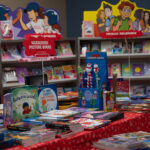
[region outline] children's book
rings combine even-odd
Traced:
[[[15,68],[16,72],[19,84],[20,83],[25,83],[25,76],[28,76],[29,75],[28,72],[27,68],[16,68],[16,70]]]
[[[125,42],[122,42],[122,52],[125,53],[132,53],[132,46],[133,48],[132,42],[128,42],[128,44],[127,46]]]
[[[129,64],[122,64],[122,76],[127,77],[132,76],[132,66],[130,65],[129,67]]]
[[[18,122],[23,120],[22,119],[30,117],[35,117],[39,116],[39,107],[38,94],[37,87],[31,86],[26,86],[22,87],[16,88],[11,91],[13,99],[13,116],[14,122]]]
[[[10,48],[9,46],[8,51],[12,59],[21,59],[22,58],[21,55],[18,50],[17,47],[13,46],[11,47]]]
[[[120,42],[112,42],[112,54],[122,54],[122,43]]]
[[[93,21],[83,21],[82,28],[82,37],[93,37],[94,35],[94,26]]]
[[[61,54],[62,56],[66,56],[73,55],[73,54],[70,42],[66,41],[67,42],[61,42],[60,44],[60,48],[62,53]]]
[[[119,63],[113,63],[115,64],[110,64],[110,76],[113,76],[113,74],[117,74],[117,76],[121,76],[121,64]]]
[[[4,21],[0,21],[1,31],[2,38],[5,40],[8,40],[13,39],[13,30],[12,21],[11,20],[8,20]]]
[[[64,94],[64,90],[63,87],[59,87],[58,86],[57,91],[58,96],[63,95]]]
[[[55,80],[59,79],[63,79],[64,77],[63,73],[63,69],[60,65],[59,67],[54,67],[53,72],[53,79]]]
[[[112,54],[112,42],[110,41],[101,41],[101,51],[103,52],[107,52],[107,54]]]
[[[44,67],[44,73],[46,73],[48,78],[48,81],[53,79],[53,70],[52,66],[47,66],[49,67]]]
[[[9,53],[7,48],[5,47],[3,47],[2,50],[2,60],[6,60],[11,59],[11,57]]]
[[[136,97],[142,97],[146,95],[146,87],[142,85],[134,85],[133,87],[132,85],[131,91],[133,96]]]
[[[8,127],[6,126],[13,123],[13,117],[12,102],[12,94],[10,93],[8,93],[4,95],[3,98],[3,109],[4,107],[3,112],[3,127]]]
[[[81,113],[86,112],[88,112],[93,111],[98,109],[96,108],[87,108],[75,107],[71,107],[65,110],[67,110],[76,111]]]
[[[132,64],[132,68],[133,76],[140,76],[144,75],[144,65],[142,64]]]
[[[143,44],[140,40],[140,42],[134,42],[133,51],[133,53],[142,53],[143,48]]]
[[[146,63],[144,65],[144,75],[146,76],[150,76],[150,64]]]
[[[94,130],[94,129],[102,127],[108,124],[109,123],[111,122],[108,120],[100,120],[92,119],[84,118],[80,118],[78,119],[73,120],[70,122],[75,123],[79,123],[83,126],[85,130]]]
[[[144,40],[143,45],[143,53],[150,53],[150,40]]]
[[[39,105],[39,109],[41,113],[53,110],[58,109],[58,102],[57,91],[56,84],[50,84],[48,85],[43,85],[38,88]]]
[[[64,74],[64,78],[76,78],[76,75],[75,71],[71,65],[65,65],[67,66],[62,66]]]

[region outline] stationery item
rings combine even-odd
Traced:
[[[144,65],[142,64],[132,64],[132,68],[133,76],[140,76],[144,75]]]
[[[83,118],[79,118],[71,121],[73,123],[79,123],[83,126],[85,130],[93,130],[107,125],[110,121],[108,120],[99,120],[93,119]]]
[[[46,112],[52,110],[58,109],[58,104],[57,91],[56,84],[50,84],[48,85],[42,85],[38,87],[38,93],[39,105],[39,109],[41,113]]]
[[[27,68],[15,68],[18,80],[19,83],[25,83],[25,76],[28,76],[29,75],[28,72]]]
[[[22,87],[16,88],[11,91],[13,99],[12,105],[13,111],[13,116],[14,122],[18,122],[25,118],[30,117],[34,117],[39,116],[39,103],[38,98],[37,87],[31,86],[26,86]]]

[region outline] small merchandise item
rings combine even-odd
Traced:
[[[92,130],[105,126],[109,123],[111,122],[108,120],[100,120],[96,119],[98,120],[94,119],[83,118],[79,118],[71,121],[73,123],[79,123],[83,126],[85,130]]]
[[[144,75],[144,64],[132,64],[132,71],[133,69],[132,73],[133,71],[133,76],[140,76]]]
[[[1,30],[2,38],[5,40],[9,40],[13,39],[13,30],[12,21],[11,20],[8,20],[4,21],[0,21]]]
[[[9,130],[22,131],[36,130],[41,129],[45,127],[45,125],[36,123],[37,124],[33,123],[30,122],[31,123],[27,122],[19,122],[14,124],[8,125],[7,126],[7,127]]]

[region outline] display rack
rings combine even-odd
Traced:
[[[12,88],[17,87],[19,87],[25,85],[24,83],[7,83],[3,84],[2,77],[2,71],[4,67],[24,67],[31,68],[33,67],[42,68],[42,60],[43,62],[44,67],[47,66],[51,66],[56,67],[54,66],[69,65],[77,65],[77,48],[76,39],[74,38],[66,38],[55,42],[56,46],[60,43],[59,42],[65,41],[69,41],[73,52],[73,55],[69,56],[57,56],[57,58],[55,59],[47,60],[46,58],[41,60],[34,58],[30,61],[19,61],[16,59],[2,60],[1,58],[0,62],[0,72],[1,70],[0,79],[0,94],[1,96],[0,103],[2,103],[2,97],[4,93]],[[70,78],[70,79],[52,80],[47,82],[50,83],[56,83],[57,85],[57,87],[76,87],[77,89],[77,83],[76,85],[77,78]],[[16,46],[22,44],[24,39],[20,39],[18,40],[1,40],[0,43],[0,47],[2,53],[2,46],[16,45]],[[0,56],[1,57],[1,53]]]

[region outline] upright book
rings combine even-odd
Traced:
[[[58,109],[58,102],[57,91],[56,84],[51,84],[47,85],[41,85],[38,89],[39,104],[39,108],[40,112],[43,112],[41,113],[53,110]]]
[[[15,122],[23,121],[22,120],[22,119],[30,117],[34,117],[39,116],[39,105],[38,96],[37,87],[33,86],[26,86],[22,87],[16,88],[11,91],[13,100],[13,118]]]

